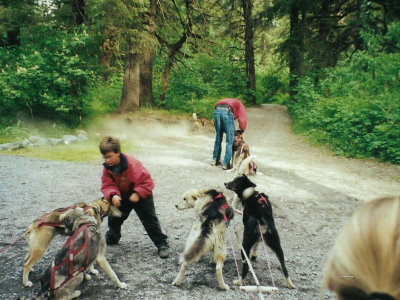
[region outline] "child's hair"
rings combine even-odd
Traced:
[[[112,151],[115,153],[121,152],[120,151],[120,144],[118,139],[110,136],[106,136],[101,142],[99,146],[100,152],[103,154],[108,153],[106,152]]]
[[[327,288],[336,292],[340,299],[344,300],[379,299],[400,299],[400,196],[376,199],[366,203],[354,213],[340,233],[329,257],[326,268],[322,285],[321,298]]]

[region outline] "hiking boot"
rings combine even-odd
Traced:
[[[118,244],[119,241],[121,236],[117,237],[110,231],[110,230],[106,232],[105,236],[106,244],[109,245],[114,245]]]
[[[170,253],[169,246],[165,245],[158,248],[158,254],[161,259],[165,259],[168,258]]]

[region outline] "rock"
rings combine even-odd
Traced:
[[[64,135],[63,137],[64,143],[68,145],[69,144],[70,144],[74,143],[78,141],[77,137],[72,135]]]
[[[49,138],[48,141],[51,146],[60,145],[58,144],[63,144],[64,142],[64,140],[62,139],[53,138]]]
[[[42,138],[38,136],[31,136],[27,139],[32,143],[34,143],[40,140]]]
[[[47,146],[49,145],[47,140],[48,139],[37,136],[30,136],[28,140],[32,143],[33,146]]]
[[[11,148],[12,144],[13,143],[4,143],[6,144],[1,144],[0,146],[0,150],[9,150]]]
[[[86,135],[81,133],[80,132],[77,136],[78,141],[87,141],[88,139]]]
[[[28,139],[26,139],[22,142],[22,146],[25,148],[31,147],[33,146],[32,142]]]
[[[13,142],[11,145],[10,150],[15,150],[23,148],[23,144],[21,142],[17,141],[18,142]]]

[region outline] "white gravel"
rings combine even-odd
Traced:
[[[272,267],[272,278],[279,291],[270,299],[317,299],[325,259],[338,231],[346,219],[362,202],[379,196],[400,194],[400,166],[379,163],[374,160],[358,160],[334,157],[326,151],[310,146],[290,133],[290,119],[284,106],[266,105],[259,108],[248,108],[249,120],[245,138],[250,147],[251,154],[256,155],[260,174],[256,178],[259,189],[267,193],[273,203],[275,219],[291,278],[297,289],[291,290],[287,289],[277,260],[271,251],[267,249],[268,259],[261,245],[255,271],[262,285],[273,285],[267,262]],[[192,133],[190,120],[173,120],[136,113],[126,121],[122,118],[107,120],[108,129],[100,134],[114,134],[124,138],[135,139],[138,147],[132,154],[142,161],[152,175],[156,184],[154,195],[157,212],[164,231],[168,234],[172,253],[168,260],[159,259],[154,246],[148,237],[134,212],[123,225],[121,244],[107,248],[108,260],[122,281],[128,282],[129,290],[118,290],[101,269],[100,275],[81,285],[82,299],[254,299],[231,284],[237,275],[232,249],[229,243],[228,254],[223,271],[225,279],[232,289],[228,292],[218,291],[214,268],[208,256],[189,267],[181,287],[172,287],[171,283],[179,270],[178,260],[192,223],[193,211],[177,211],[173,205],[187,189],[200,187],[218,188],[230,197],[231,193],[225,189],[223,184],[234,176],[218,167],[210,166],[214,135],[212,126]],[[21,236],[32,221],[43,213],[81,201],[90,202],[101,196],[100,189],[101,159],[91,164],[59,162],[12,156],[0,155],[0,204],[0,247],[5,247]],[[0,252],[0,299],[30,298],[38,293],[40,276],[66,237],[57,237],[52,243],[48,252],[31,273],[30,278],[35,285],[30,289],[22,286],[23,257],[28,249],[24,240],[18,242],[6,251]],[[242,229],[240,216],[236,215],[230,228],[231,232],[241,235]],[[234,252],[237,258],[240,254],[239,244],[234,240]],[[250,274],[246,284],[255,284]],[[106,231],[106,221],[102,226],[102,232]],[[333,299],[332,294],[325,299]]]

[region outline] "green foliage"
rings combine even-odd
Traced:
[[[23,46],[16,48],[0,48],[0,64],[4,66],[0,73],[0,109],[12,115],[19,111],[27,112],[31,117],[38,116],[61,119],[71,124],[77,124],[88,105],[85,96],[89,86],[97,84],[97,73],[101,70],[96,65],[96,57],[92,51],[94,47],[94,38],[88,35],[84,28],[78,28],[71,32],[53,30],[45,26],[41,26],[24,36]]]
[[[90,86],[86,95],[85,94],[86,101],[84,101],[88,103],[87,107],[85,111],[85,115],[90,118],[93,117],[102,116],[108,113],[113,112],[117,109],[120,103],[122,91],[123,75],[122,71],[121,73],[112,73],[110,78],[106,82],[102,82],[99,84]]]
[[[89,138],[89,141],[82,141],[78,143],[68,145],[46,146],[26,148],[15,150],[3,150],[2,153],[7,154],[21,156],[40,158],[42,159],[59,161],[82,162],[88,163],[93,162],[100,164],[101,159],[101,155],[99,151],[99,138]],[[121,146],[124,152],[130,152],[135,148],[135,144],[130,140],[121,140]]]
[[[243,96],[246,92],[246,79],[238,66],[230,62],[221,55],[218,59],[203,54],[199,54],[192,59],[185,60],[185,65],[177,65],[174,73],[171,74],[164,106],[167,109],[174,109],[190,113],[196,112],[200,116],[205,116],[212,119],[213,113],[213,106],[220,98],[229,97],[237,97],[246,100]],[[162,84],[162,73],[163,67],[162,60],[156,62],[154,70],[155,78],[153,87],[155,91],[160,91]],[[155,98],[156,104],[159,104],[158,100],[159,95],[155,92]]]
[[[299,82],[297,100],[290,108],[297,130],[306,134],[321,142],[329,144],[339,154],[344,154],[357,157],[377,157],[384,161],[400,163],[400,83],[399,79],[400,61],[400,50],[392,53],[376,51],[377,47],[382,44],[376,41],[379,37],[368,36],[367,43],[374,46],[368,51],[359,51],[355,53],[351,62],[342,62],[337,67],[326,70],[324,79],[322,79],[316,87],[312,78],[306,76]],[[382,40],[400,36],[397,23]]]

